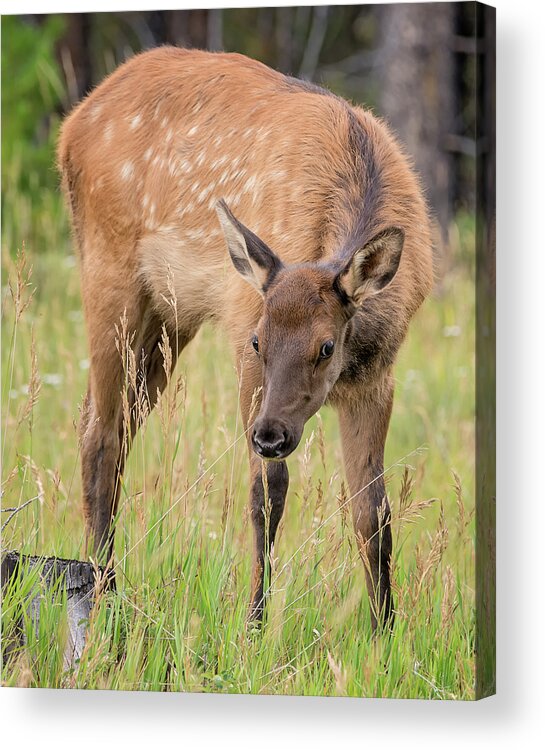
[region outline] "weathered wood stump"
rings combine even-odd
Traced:
[[[38,629],[40,614],[40,604],[43,597],[43,588],[63,587],[67,595],[67,609],[69,628],[69,635],[64,654],[64,661],[66,668],[73,666],[81,657],[85,644],[88,621],[93,604],[97,572],[99,579],[104,573],[104,567],[95,568],[91,563],[54,557],[27,556],[15,551],[2,553],[0,577],[3,592],[9,582],[24,575],[25,570],[38,568],[39,572],[38,587],[29,596],[28,609],[34,628]],[[17,646],[24,644],[25,639],[22,626],[19,633],[19,643],[4,644],[4,659],[7,659]]]

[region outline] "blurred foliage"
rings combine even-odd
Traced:
[[[64,22],[61,16],[49,16],[41,26],[30,25],[20,17],[12,16],[2,20],[2,154],[2,181],[12,189],[38,191],[44,188],[51,188],[55,178],[51,168],[54,161],[54,140],[65,94],[63,79],[55,55],[55,45],[62,35],[64,28]]]
[[[49,245],[48,239],[56,234],[51,230],[57,225],[60,229],[60,239],[66,239],[68,229],[58,189],[58,178],[55,167],[55,145],[58,128],[66,101],[64,80],[56,56],[56,45],[64,32],[65,23],[61,16],[46,17],[42,24],[32,24],[23,18],[12,16],[2,18],[2,136],[1,141],[2,163],[2,229],[3,247],[14,253],[23,242],[32,247],[46,249]]]

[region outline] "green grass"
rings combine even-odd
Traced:
[[[247,505],[248,487],[247,456],[237,408],[237,386],[232,357],[221,333],[205,327],[182,355],[174,380],[184,379],[165,394],[163,414],[176,398],[174,419],[154,413],[135,441],[124,479],[116,536],[117,593],[103,594],[93,612],[86,649],[78,669],[65,669],[61,658],[67,607],[59,598],[46,604],[38,633],[27,624],[27,646],[9,660],[1,676],[4,685],[152,690],[469,699],[474,698],[474,287],[472,267],[473,227],[467,220],[454,227],[451,267],[434,297],[427,301],[415,319],[397,364],[395,405],[387,445],[387,483],[393,514],[396,623],[393,636],[372,639],[363,570],[351,530],[335,412],[327,407],[308,423],[301,445],[289,460],[290,492],[275,551],[268,622],[260,634],[246,628],[252,543]],[[44,241],[39,253],[27,248],[27,269],[33,268],[29,286],[20,281],[22,299],[32,298],[17,320],[8,282],[17,287],[11,222],[4,232],[2,306],[2,508],[37,498],[8,521],[1,547],[29,553],[79,558],[84,554],[77,433],[78,408],[86,388],[88,358],[79,294],[78,270],[61,224],[44,221]],[[28,581],[5,592],[3,607],[3,636],[9,638],[28,595]]]

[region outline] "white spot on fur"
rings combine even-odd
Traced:
[[[133,130],[137,128],[141,122],[142,118],[141,114],[137,114],[131,118],[130,123],[130,129]]]
[[[243,168],[237,170],[231,175],[233,180],[235,180],[241,177],[244,177],[247,173],[247,169]]]
[[[195,125],[188,131],[188,136],[193,136],[197,131],[199,126]]]
[[[250,192],[254,190],[255,190],[257,183],[257,179],[255,175],[251,175],[248,179],[244,188],[244,192]]]
[[[169,128],[167,132],[165,138],[165,140],[168,144],[172,139],[173,135],[173,131],[172,128]]]
[[[134,172],[134,164],[130,161],[126,161],[123,165],[121,169],[121,177],[124,181],[128,181],[132,176]]]
[[[228,161],[228,157],[227,156],[223,156],[218,159],[214,160],[211,164],[211,169],[215,169],[220,167]]]
[[[94,106],[93,106],[90,113],[90,117],[91,121],[95,122],[98,118],[102,110],[102,105],[98,104]]]
[[[149,147],[144,154],[144,157],[143,157],[145,161],[149,161],[152,155],[153,151],[152,147]]]
[[[150,199],[148,195],[146,194],[145,194],[142,201],[144,208],[146,208],[149,204],[150,203]]]
[[[167,117],[163,117],[163,118],[161,122],[161,127],[165,128],[167,126],[168,122],[168,121]]]
[[[214,144],[217,146],[219,146],[223,140],[221,136],[217,136],[214,140]]]
[[[241,200],[242,196],[240,194],[236,193],[230,193],[225,196],[226,203],[230,206],[234,206],[239,204]]]
[[[152,161],[152,165],[160,169],[166,168],[168,166],[168,162],[167,160],[162,158],[160,155],[156,155]]]
[[[177,214],[181,217],[189,213],[193,210],[193,205],[191,202],[184,206],[178,209]]]
[[[201,167],[204,162],[206,157],[206,156],[204,151],[201,151],[199,155],[196,162],[197,166]]]
[[[199,240],[204,239],[204,232],[201,230],[186,230],[186,235],[189,239],[194,240]]]
[[[199,194],[197,198],[197,203],[202,203],[213,190],[215,186],[213,183],[202,190]]]

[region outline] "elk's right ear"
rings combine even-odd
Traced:
[[[368,297],[378,293],[392,281],[399,267],[404,243],[404,231],[397,227],[390,227],[377,234],[363,247],[356,251],[338,277],[339,285],[353,302],[358,306]]]
[[[220,200],[216,205],[217,211],[232,262],[237,271],[263,295],[277,273],[283,266],[282,262],[264,242],[234,217],[224,200]]]

